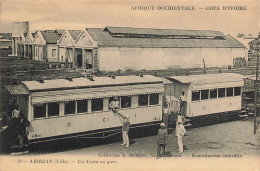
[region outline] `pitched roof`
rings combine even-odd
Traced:
[[[0,33],[0,39],[4,38],[5,39],[10,39],[11,41],[12,37],[12,33]]]
[[[68,30],[68,31],[71,35],[74,41],[75,41],[77,37],[78,37],[81,32],[81,30]]]
[[[171,48],[169,47],[178,48],[184,47],[191,48],[217,48],[215,47],[222,48],[226,48],[230,47],[235,48],[244,48],[244,45],[231,36],[230,35],[226,36],[220,32],[216,31],[200,31],[202,30],[197,31],[177,30],[153,29],[132,29],[126,28],[124,29],[112,28],[109,27],[105,29],[99,28],[88,28],[86,29],[94,40],[98,42],[98,46],[102,47],[161,47],[166,47]],[[163,35],[174,34],[179,35],[190,34],[188,35],[196,34],[199,36],[210,36],[214,37],[219,36],[223,39],[192,39],[188,38],[184,39],[184,38],[180,39],[174,38],[149,38],[137,37],[139,38],[133,37],[114,37],[110,34],[117,34],[122,33],[127,31],[131,32],[129,34],[158,34]]]
[[[57,31],[53,30],[44,30],[46,31],[41,31],[41,32],[43,36],[46,41],[47,44],[56,44],[58,39],[60,38],[60,36]]]
[[[61,36],[65,30],[63,29],[56,29],[55,31]]]
[[[160,29],[144,28],[140,28],[122,27],[106,27],[106,30],[113,34],[120,34],[124,33],[137,34],[143,34],[162,35],[183,35],[202,36],[224,36],[224,34],[219,31],[203,30],[190,30],[172,29]]]

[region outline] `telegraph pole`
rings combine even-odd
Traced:
[[[258,79],[258,73],[259,57],[259,52],[258,41],[256,41],[255,44],[255,48],[257,61],[256,68],[256,73],[255,88],[255,97],[254,104],[255,102],[254,106],[255,104],[254,119],[254,134],[256,134],[257,125],[256,124],[257,107],[257,98],[258,92],[260,92],[258,89],[259,88],[258,84],[259,86]]]

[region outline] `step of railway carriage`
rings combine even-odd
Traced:
[[[254,113],[250,113],[252,112],[246,114],[250,117],[248,118],[253,118],[254,117]]]

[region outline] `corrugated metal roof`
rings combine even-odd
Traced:
[[[68,30],[68,31],[71,35],[74,41],[75,41],[77,37],[78,37],[81,32],[81,30]]]
[[[196,36],[224,36],[224,34],[219,31],[203,30],[190,30],[172,29],[162,29],[144,28],[140,28],[122,27],[106,27],[106,28],[110,33],[115,34],[128,34],[126,33],[133,34],[140,34],[159,35],[179,35]]]
[[[152,38],[134,38],[116,37],[112,37],[110,33],[101,28],[88,28],[86,29],[95,41],[97,41],[99,47],[138,47],[148,47],[146,48],[153,47],[178,48],[186,47],[187,48],[217,48],[215,47],[222,48],[244,48],[244,45],[231,36],[230,35],[223,37],[225,38],[224,40],[216,39],[174,39]]]
[[[58,39],[59,41],[60,35],[56,32],[58,31],[52,30],[48,30],[44,31],[41,31],[41,32],[43,36],[46,41],[47,44],[56,44],[57,42]]]
[[[87,78],[74,78],[73,81],[69,81],[65,79],[45,80],[44,79],[44,83],[40,83],[39,81],[26,81],[22,82],[30,91],[37,90],[55,89],[62,88],[73,88],[89,86],[93,86],[112,85],[126,84],[133,83],[140,83],[157,82],[161,82],[163,81],[159,78],[154,76],[148,75],[144,75],[143,77],[137,76],[116,76],[116,80],[109,77],[93,77],[95,81],[91,81]]]
[[[168,78],[171,79],[176,80],[182,83],[188,84],[199,85],[209,84],[222,83],[235,82],[239,82],[243,81],[244,76],[239,74],[233,73],[221,73],[217,74],[206,74],[198,75],[180,76],[173,76]]]

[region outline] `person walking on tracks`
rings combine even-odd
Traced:
[[[176,130],[177,142],[178,140],[179,153],[182,153],[183,151],[183,143],[182,139],[184,135],[186,132],[186,130],[183,125],[182,121],[178,120],[177,123]]]
[[[165,125],[166,124],[162,123],[160,125],[161,128],[158,130],[157,141],[158,148],[157,149],[157,157],[161,157],[161,148],[163,152],[163,156],[165,156],[165,150],[167,142],[168,132],[167,134],[167,129],[165,129]]]
[[[120,145],[127,145],[124,147],[129,147],[129,136],[130,124],[129,117],[130,119],[129,115],[127,115],[125,116],[120,113],[118,113],[121,118],[122,116],[123,121],[122,132],[123,143]]]

